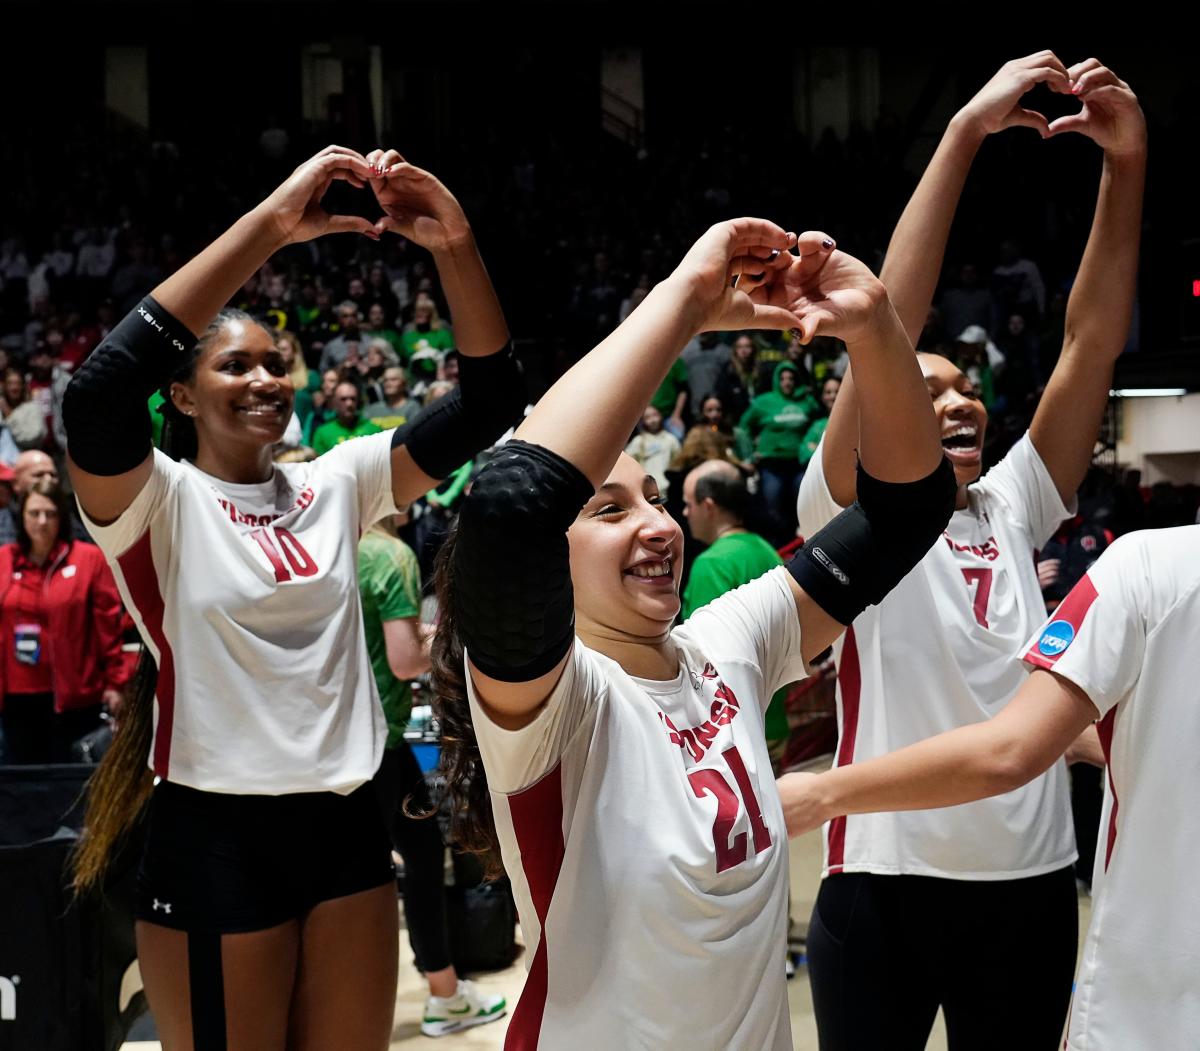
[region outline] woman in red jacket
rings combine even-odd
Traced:
[[[45,479],[34,484],[17,505],[17,541],[0,547],[0,714],[10,764],[68,762],[71,743],[101,724],[102,710],[119,706],[120,690],[130,675],[120,646],[122,607],[114,580],[98,547],[70,539],[70,510],[67,498],[55,480]]]

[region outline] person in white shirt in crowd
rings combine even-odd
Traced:
[[[787,923],[787,852],[762,719],[774,690],[797,678],[867,603],[879,601],[940,533],[952,510],[954,481],[910,344],[879,280],[820,232],[795,236],[764,220],[741,219],[713,226],[621,326],[555,384],[475,480],[437,568],[440,618],[433,648],[434,681],[454,839],[506,868],[514,887],[527,948],[528,978],[508,1030],[508,1048],[791,1048],[790,1019],[782,955]],[[677,629],[683,538],[652,475],[621,451],[630,429],[686,342],[701,330],[800,328],[805,343],[820,331],[844,337],[862,378],[859,502],[784,565],[714,600]]]
[[[1194,697],[1196,626],[1200,621],[1200,526],[1131,533],[1115,541],[1019,652],[1032,673],[1010,703],[989,720],[950,731],[887,755],[818,775],[790,774],[781,780],[789,831],[794,836],[841,815],[954,806],[1019,789],[1068,754],[1087,752],[1076,743],[1084,733],[1095,742],[1089,760],[1107,766],[1108,776],[1094,871],[1091,922],[1085,939],[1065,1046],[1071,1051],[1127,1051],[1134,1048],[1182,1048],[1192,1046],[1200,1029],[1200,1003],[1196,982],[1200,907],[1194,887],[1200,824],[1195,806],[1175,805],[1200,791],[1196,754],[1200,741],[1200,715]]]
[[[1027,433],[998,465],[981,476],[986,413],[973,383],[946,358],[922,353],[918,358],[959,485],[957,512],[920,564],[881,604],[863,614],[837,645],[839,741],[836,766],[858,763],[948,729],[987,719],[1012,699],[1024,678],[1010,657],[1045,616],[1033,555],[1066,516],[1087,469],[1108,397],[1113,365],[1126,340],[1136,279],[1146,148],[1145,121],[1129,87],[1094,59],[1069,67],[1047,51],[1007,63],[953,119],[893,235],[881,275],[912,338],[920,333],[932,298],[953,216],[976,151],[988,135],[1013,127],[1030,127],[1046,137],[1073,131],[1092,138],[1103,152],[1103,169],[1093,225],[1068,307],[1066,343]],[[823,880],[813,912],[807,951],[821,1049],[923,1049],[940,1004],[953,1050],[1054,1048],[1061,1038],[1076,957],[1075,848],[1065,765],[1059,763],[1018,791],[954,810],[834,818],[826,827]],[[821,445],[808,466],[798,502],[800,532],[809,536],[852,500],[860,415],[855,368],[847,372]],[[1037,83],[1080,99],[1081,113],[1053,121],[1022,107],[1020,98]]]
[[[643,412],[637,433],[625,447],[625,452],[645,468],[647,474],[654,478],[661,495],[665,496],[670,486],[665,473],[681,448],[680,440],[664,428],[663,414],[654,406],[649,404]]]
[[[509,349],[506,325],[462,208],[444,186],[391,151],[362,155],[333,145],[303,164],[271,195],[147,296],[80,367],[68,392],[69,467],[78,500],[146,645],[137,683],[123,707],[122,727],[93,780],[75,882],[82,890],[97,885],[114,846],[150,800],[135,903],[140,970],[164,1046],[254,1051],[387,1048],[391,1036],[398,958],[396,901],[388,835],[370,783],[379,765],[387,730],[364,644],[355,547],[361,531],[415,499],[516,420],[528,396]],[[290,418],[294,393],[273,329],[222,306],[277,250],[330,233],[358,233],[376,239],[392,230],[431,251],[459,322],[464,377],[458,398],[400,428],[346,443],[310,463],[274,464],[272,454]],[[326,213],[320,201],[334,179],[372,188],[385,214],[378,222]],[[146,398],[156,387],[165,393],[163,446],[184,460],[151,448]]]

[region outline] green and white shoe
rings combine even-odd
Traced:
[[[506,1000],[500,996],[483,994],[469,980],[459,980],[456,995],[448,998],[430,996],[426,1001],[421,1030],[424,1035],[437,1037],[498,1020],[506,1014]]]

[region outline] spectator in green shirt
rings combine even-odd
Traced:
[[[763,538],[745,528],[744,519],[749,503],[749,494],[743,476],[732,463],[711,459],[694,468],[685,478],[683,488],[684,514],[690,532],[695,539],[709,545],[693,563],[682,603],[682,615],[685,620],[698,609],[723,594],[754,579],[782,563],[774,548]]]
[[[821,385],[821,401],[825,414],[813,422],[806,433],[799,450],[799,462],[802,467],[806,468],[823,436],[841,384],[840,378],[829,375]]]
[[[401,335],[405,361],[409,361],[417,351],[428,348],[440,352],[453,348],[455,343],[452,331],[437,319],[435,308],[431,302],[419,301],[414,309],[413,321],[405,326]]]
[[[403,339],[400,333],[392,327],[386,316],[384,306],[376,301],[369,306],[367,316],[367,325],[362,334],[365,339],[369,340],[379,338],[386,340],[395,353],[398,361],[405,361],[407,357]]]
[[[421,576],[415,553],[394,534],[391,524],[377,523],[364,533],[358,551],[359,584],[366,644],[388,727],[387,745],[374,783],[391,835],[393,846],[403,859],[405,876],[404,905],[408,930],[417,968],[422,971],[429,986],[429,996],[460,1000],[489,1021],[504,1015],[504,998],[484,995],[469,982],[461,982],[451,961],[444,887],[444,846],[437,820],[410,817],[407,811],[419,814],[430,810],[430,799],[422,771],[404,735],[412,707],[411,680],[430,669],[429,646],[434,627],[420,622]],[[428,1035],[441,1035],[436,1026]]]
[[[688,399],[688,370],[682,359],[676,359],[663,381],[652,397],[650,404],[657,408],[664,418],[664,427],[681,442],[687,432],[682,415]]]
[[[379,432],[382,428],[373,421],[362,416],[359,407],[360,397],[358,388],[350,382],[341,382],[335,387],[333,399],[334,418],[318,427],[312,437],[312,447],[318,456],[322,455],[348,439]]]
[[[419,401],[409,396],[407,380],[404,369],[398,366],[392,366],[384,371],[381,383],[383,399],[367,406],[364,412],[366,418],[373,421],[382,429],[388,429],[403,425],[417,413],[421,406]]]

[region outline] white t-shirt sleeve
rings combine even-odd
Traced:
[[[465,676],[473,726],[491,790],[502,794],[516,793],[529,787],[554,769],[577,734],[592,732],[599,706],[607,690],[607,680],[596,656],[576,639],[559,681],[533,720],[518,730],[508,730],[494,723],[480,704],[468,666]]]
[[[1074,515],[1074,508],[1065,506],[1039,453],[1027,431],[1003,459],[991,469],[973,489],[987,498],[1000,500],[1007,508],[1013,520],[1021,526],[1035,549],[1042,547],[1054,534],[1061,522]]]
[[[697,636],[705,653],[718,662],[721,658],[746,661],[761,669],[765,688],[759,704],[765,709],[773,693],[784,685],[807,677],[808,673],[801,651],[801,631],[794,595],[788,582],[787,568],[780,566],[750,582],[722,595],[695,612],[687,623],[688,629]]]
[[[151,475],[130,506],[114,521],[106,525],[99,525],[89,517],[83,507],[79,505],[81,518],[95,542],[109,559],[114,559],[123,554],[143,536],[154,518],[166,505],[185,468],[157,449],[153,450]]]
[[[1086,693],[1102,716],[1129,695],[1141,673],[1148,634],[1148,586],[1147,545],[1136,534],[1117,540],[1079,581],[1043,627],[1029,640],[1022,659],[1031,667],[1051,670],[1071,681]]]
[[[844,510],[834,499],[829,490],[823,466],[824,439],[822,438],[810,461],[802,480],[797,501],[797,515],[800,533],[807,539]]]
[[[356,482],[360,528],[364,530],[383,518],[397,512],[392,491],[392,468],[391,447],[393,431],[387,430],[382,432],[351,439],[335,446],[320,459],[328,461],[326,467],[348,471]]]

